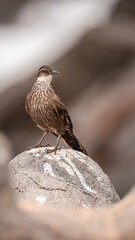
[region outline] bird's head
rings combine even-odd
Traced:
[[[45,82],[51,83],[52,79],[52,75],[55,74],[59,74],[59,72],[55,71],[51,66],[45,65],[39,68],[41,69],[38,70],[37,79],[39,81],[47,81]]]

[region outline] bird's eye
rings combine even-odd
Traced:
[[[44,70],[45,73],[49,73],[49,71],[48,70]]]

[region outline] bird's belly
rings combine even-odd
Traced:
[[[61,118],[57,115],[52,105],[46,101],[44,104],[42,104],[32,103],[30,109],[29,113],[32,119],[36,124],[39,128],[52,132],[53,132],[58,135],[63,128],[63,122]]]

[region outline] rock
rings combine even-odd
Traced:
[[[13,159],[9,164],[9,169],[12,185],[12,189],[15,191],[17,199],[22,200],[32,200],[37,201],[40,205],[45,204],[52,206],[59,207],[76,207],[81,206],[87,208],[94,207],[109,206],[119,201],[119,197],[117,194],[108,177],[101,169],[97,163],[90,158],[79,152],[75,151],[71,149],[63,149],[58,150],[56,156],[54,153],[48,154],[45,153],[46,149],[44,148],[40,148],[36,149],[31,149],[30,151],[26,151],[22,153]]]
[[[62,239],[75,240],[89,239],[100,240],[134,240],[135,238],[135,186],[132,190],[126,197],[113,207],[107,208],[102,207],[98,209],[93,209],[75,208],[67,209],[69,208],[60,209],[49,206],[44,205],[40,206],[32,202],[20,201],[15,201],[12,196],[10,187],[8,179],[7,168],[7,159],[4,157],[2,163],[0,160],[0,240],[18,240],[22,239],[37,240],[58,240]],[[28,158],[31,153],[24,152],[19,156],[24,155],[23,159],[25,163],[26,161],[25,157]],[[81,154],[80,154],[81,159],[85,161],[90,160]],[[72,153],[75,157],[80,155],[71,150],[71,154]],[[64,151],[62,151],[61,151],[63,155],[64,157]],[[68,154],[70,151],[65,151]],[[13,160],[11,164],[13,165]],[[12,168],[11,166],[8,168]]]

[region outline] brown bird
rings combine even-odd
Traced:
[[[87,155],[86,151],[82,145],[73,134],[73,127],[70,116],[69,115],[64,105],[61,101],[60,99],[55,93],[51,85],[52,79],[53,74],[57,74],[60,72],[55,71],[52,67],[45,65],[40,68],[38,72],[36,81],[31,90],[28,94],[25,103],[25,109],[26,111],[31,117],[38,127],[44,131],[44,133],[40,141],[34,146],[29,149],[36,147],[41,147],[42,142],[48,132],[50,132],[57,136],[57,140],[56,145],[54,149],[48,149],[47,152],[55,152],[55,155],[60,141],[61,137],[72,149],[80,151]]]

